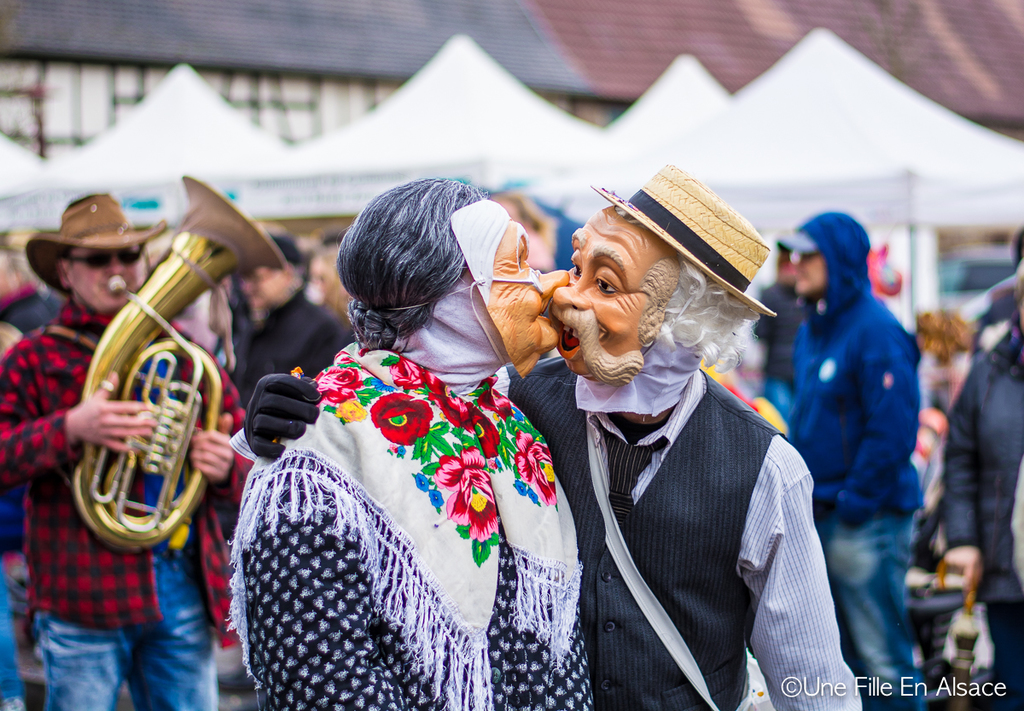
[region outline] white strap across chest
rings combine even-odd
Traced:
[[[605,462],[597,445],[599,433],[588,420],[587,428],[590,468],[594,491],[602,512],[606,533],[606,544],[620,573],[641,610],[674,660],[686,677],[713,711],[719,711],[709,691],[701,671],[686,643],[673,622],[638,570],[627,547],[609,501],[609,479]]]

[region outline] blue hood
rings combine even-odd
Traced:
[[[868,274],[867,259],[870,245],[867,233],[859,223],[847,214],[835,212],[818,215],[799,228],[813,239],[826,262],[828,271],[828,284],[825,299],[825,308],[822,313],[812,307],[809,311],[809,320],[813,330],[819,330],[835,320],[838,314],[863,295],[870,294],[871,290]]]
[[[916,369],[919,357],[916,341],[871,293],[867,264],[869,244],[866,232],[853,218],[841,213],[825,213],[814,218],[800,228],[818,245],[828,267],[828,284],[824,301],[811,308],[809,320],[801,327],[794,345],[794,362],[796,399],[790,419],[790,439],[805,461],[815,480],[814,499],[835,505],[837,515],[847,524],[858,525],[882,511],[911,512],[921,504],[917,474],[910,460],[916,441],[920,396]]]

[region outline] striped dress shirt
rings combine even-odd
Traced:
[[[823,551],[814,525],[811,501],[814,480],[799,454],[783,436],[772,438],[750,500],[736,568],[750,592],[755,617],[750,643],[765,679],[773,705],[780,711],[855,711],[862,706],[853,675],[842,657],[834,606],[827,578]],[[668,445],[654,452],[650,463],[641,473],[631,495],[635,504],[641,498],[654,479],[664,459],[707,390],[703,377],[690,377],[678,403],[662,428],[641,439],[639,445],[652,445],[664,436]],[[586,412],[588,421],[625,441],[625,437],[604,413]],[[507,395],[510,381],[506,370],[500,369],[496,388]],[[607,450],[601,437],[598,445],[607,463]]]

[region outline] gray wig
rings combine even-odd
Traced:
[[[401,185],[372,198],[342,240],[338,254],[337,267],[342,284],[352,297],[348,309],[352,325],[361,344],[370,349],[388,349],[426,324],[432,312],[433,304],[449,293],[462,274],[465,260],[451,227],[450,218],[456,210],[488,197],[482,190],[455,181],[439,179],[423,179]]]

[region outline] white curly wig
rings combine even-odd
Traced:
[[[678,285],[665,309],[665,317],[658,339],[692,348],[708,367],[714,365],[719,373],[734,369],[740,362],[752,328],[759,316],[717,283],[705,277],[702,271],[680,256],[680,273]]]
[[[703,272],[679,254],[680,273],[677,287],[665,309],[665,317],[657,339],[674,348],[674,343],[693,349],[707,367],[715,366],[717,372],[724,373],[734,368],[740,363],[754,323],[760,316],[715,282],[707,279]],[[650,229],[617,205],[614,211],[627,222],[645,229]]]

